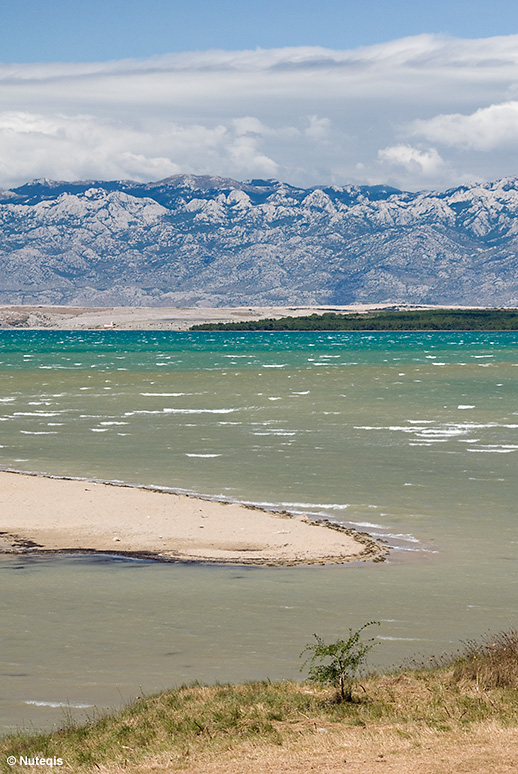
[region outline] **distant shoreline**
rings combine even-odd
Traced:
[[[304,317],[315,314],[333,313],[338,314],[355,313],[364,314],[386,310],[400,311],[453,310],[482,310],[488,307],[439,306],[390,303],[356,304],[346,305],[242,307],[95,307],[40,305],[0,305],[0,330],[159,330],[188,331],[193,325],[245,322],[292,317]]]
[[[0,519],[0,554],[42,553],[96,553],[172,562],[192,562],[212,564],[284,567],[317,564],[340,564],[358,561],[381,561],[390,550],[367,534],[324,521],[313,521],[304,516],[294,516],[282,511],[270,511],[236,502],[227,502],[149,488],[79,479],[53,477],[4,470],[0,472],[2,512]]]
[[[291,316],[225,323],[206,323],[193,326],[192,331],[223,331],[310,332],[415,332],[508,331],[518,331],[518,309],[447,309],[439,308],[419,310],[418,309],[389,309],[342,313],[330,312],[299,316]]]

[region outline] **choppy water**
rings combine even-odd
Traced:
[[[40,725],[59,721],[64,706],[114,705],[138,693],[197,679],[207,681],[298,676],[298,654],[314,631],[331,638],[372,618],[384,620],[373,662],[393,665],[413,654],[455,649],[459,640],[515,625],[518,613],[516,516],[518,459],[517,333],[266,333],[232,333],[90,332],[0,332],[0,467],[153,485],[319,514],[365,529],[397,546],[389,562],[381,565],[279,569],[253,569],[163,565],[88,557],[5,558],[0,561],[3,637],[0,653],[0,670],[5,689],[0,700],[0,722],[5,728],[26,721]]]

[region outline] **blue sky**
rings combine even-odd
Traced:
[[[299,186],[386,183],[408,190],[443,189],[465,183],[518,174],[518,1],[440,0],[433,2],[402,0],[263,0],[252,3],[233,0],[103,0],[0,0],[0,187],[9,188],[38,177],[154,180],[181,173],[222,175],[235,178],[274,177]]]
[[[0,61],[7,62],[91,61],[150,56],[172,52],[223,49],[235,50],[292,46],[322,46],[335,49],[349,49],[422,33],[442,33],[465,38],[487,37],[518,32],[518,2],[512,0],[290,0],[121,0],[1,0]]]

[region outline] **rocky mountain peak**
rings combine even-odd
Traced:
[[[275,180],[252,179],[242,182],[216,176],[180,174],[155,182],[119,181],[55,181],[41,178],[0,194],[0,303],[191,305],[310,304],[365,302],[518,305],[518,178],[513,176],[486,183],[475,183],[442,192],[404,192],[385,186],[325,185],[304,189]]]

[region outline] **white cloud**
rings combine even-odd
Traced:
[[[382,163],[403,167],[409,174],[427,177],[433,177],[442,173],[445,163],[435,148],[430,148],[426,150],[421,150],[411,146],[401,144],[381,149],[378,153],[378,157]]]
[[[463,115],[458,113],[438,115],[428,120],[414,120],[409,128],[411,134],[425,137],[429,140],[447,145],[487,152],[499,147],[518,146],[518,101],[510,101],[500,104],[494,104],[477,110],[469,115]]]
[[[316,115],[310,115],[308,118],[308,125],[305,131],[306,136],[317,141],[324,141],[329,139],[331,128],[331,122],[329,118],[324,117],[320,118]]]
[[[0,174],[4,179],[46,177],[61,179],[100,178],[131,178],[139,180],[157,179],[181,172],[211,172],[225,169],[234,176],[274,176],[278,170],[277,164],[260,150],[263,136],[273,132],[252,116],[231,120],[228,126],[220,125],[210,128],[193,124],[180,125],[164,121],[146,126],[129,126],[121,122],[83,114],[72,116],[57,114],[53,116],[13,111],[0,114]]]
[[[155,133],[141,132],[116,120],[104,119],[89,115],[42,114],[12,111],[0,114],[0,174],[4,180],[30,179],[41,176],[47,176],[59,179],[77,179],[83,177],[136,177],[141,180],[156,175],[163,176],[177,173],[182,168],[160,152],[163,144]]]
[[[245,135],[261,137],[269,131],[260,120],[252,116],[245,116],[233,120],[233,124],[237,135],[241,136]]]
[[[428,178],[437,186],[447,186],[473,172],[478,177],[493,178],[517,172],[504,148],[511,147],[517,134],[518,103],[509,101],[518,80],[518,35],[467,41],[440,36],[422,35],[349,51],[309,47],[248,51],[208,51],[102,63],[0,65],[0,186],[12,186],[39,176],[68,179],[81,177],[157,179],[180,171],[238,177],[276,176],[296,185],[376,181],[417,188]]]

